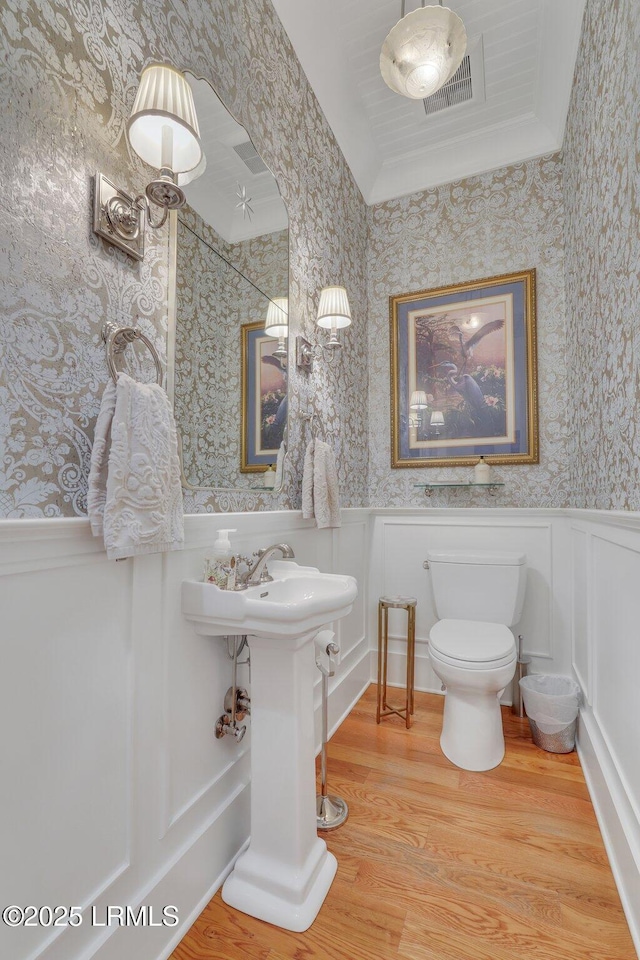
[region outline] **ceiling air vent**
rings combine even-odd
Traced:
[[[434,94],[423,100],[426,116],[466,103],[480,104],[485,101],[483,41],[481,35],[469,42],[466,54],[456,72],[448,82]]]
[[[424,108],[427,116],[472,99],[473,95],[470,59],[469,55],[465,55],[459,68],[450,80],[434,94],[423,100]]]
[[[258,175],[268,171],[268,168],[256,151],[250,140],[233,147],[234,151],[253,175]]]

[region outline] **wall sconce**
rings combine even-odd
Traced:
[[[327,351],[326,358],[327,362],[332,362],[338,350],[342,347],[337,335],[338,329],[344,329],[352,323],[350,308],[346,289],[341,286],[330,286],[322,289],[320,297],[316,322],[320,328],[330,330],[330,336],[327,343],[313,347],[304,337],[298,336],[296,340],[296,347],[297,367],[311,370],[313,359],[319,360],[325,358],[324,351]]]
[[[279,297],[269,301],[264,330],[265,334],[278,339],[278,344],[272,355],[284,361],[287,356],[287,347],[284,340],[288,337],[288,297]]]
[[[435,435],[436,437],[440,436],[440,430],[439,428],[444,426],[444,416],[442,411],[433,411],[431,415],[430,422],[430,426],[435,428]]]
[[[422,420],[421,411],[428,408],[427,396],[425,391],[413,391],[410,398],[409,409],[418,411],[418,417],[413,417],[409,416],[409,426],[415,428],[422,426]]]
[[[146,186],[145,193],[131,198],[100,173],[95,175],[94,232],[140,261],[144,256],[144,221],[154,230],[164,226],[169,211],[182,207],[187,200],[182,187],[203,173],[206,163],[200,142],[199,128],[191,89],[184,75],[173,67],[165,64],[153,64],[143,70],[137,94],[127,126],[127,137],[132,148],[145,163],[159,170],[159,176]],[[151,203],[161,208],[162,214],[158,222],[153,221]]]

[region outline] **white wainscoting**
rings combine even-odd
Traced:
[[[527,590],[523,617],[513,632],[524,637],[524,651],[533,658],[532,670],[546,673],[570,673],[570,631],[567,600],[571,590],[568,565],[566,561],[567,521],[560,510],[471,509],[372,510],[372,556],[370,582],[373,601],[383,595],[410,595],[419,599],[416,614],[416,689],[440,693],[441,684],[431,668],[428,656],[428,634],[436,619],[429,572],[422,567],[428,551],[446,549],[525,552],[527,559]],[[403,685],[406,674],[406,615],[400,611],[390,611],[389,677],[392,684]],[[374,638],[377,630],[375,602],[370,605],[369,633]],[[372,677],[377,675],[375,647],[371,648]],[[504,703],[511,703],[511,693],[508,689],[504,696]]]
[[[640,706],[640,516],[636,513],[573,510],[569,512],[572,562],[572,654],[574,671],[582,687],[585,701],[581,714],[578,737],[579,753],[636,948],[640,956]]]
[[[0,956],[19,960],[163,960],[221,883],[248,836],[250,733],[241,744],[214,740],[213,731],[231,675],[223,643],[198,637],[179,612],[180,582],[201,575],[203,559],[221,526],[238,528],[232,540],[242,553],[273,542],[290,541],[300,562],[356,576],[362,589],[352,614],[336,627],[344,657],[330,688],[330,728],[335,729],[376,673],[377,598],[387,592],[417,595],[417,687],[438,692],[440,688],[426,656],[428,632],[435,619],[428,574],[421,566],[428,550],[442,547],[523,550],[528,558],[528,591],[522,620],[518,627],[537,672],[576,674],[586,696],[579,729],[580,754],[635,943],[640,947],[640,642],[640,515],[591,511],[491,510],[344,510],[342,529],[320,532],[294,512],[188,516],[184,551],[110,563],[83,519],[0,521],[0,717],[3,732],[0,903],[96,906],[99,920],[108,905],[151,905],[157,918],[166,903],[179,907],[179,928],[92,928],[88,917],[79,929],[0,929]],[[402,615],[392,619],[391,680],[402,684],[405,671]],[[317,743],[320,729],[320,676],[315,689]]]
[[[198,637],[179,610],[181,580],[201,576],[203,561],[220,527],[238,528],[232,542],[243,554],[274,542],[290,542],[300,562],[357,577],[361,591],[353,612],[336,629],[344,657],[330,688],[330,723],[335,727],[371,681],[366,631],[368,540],[368,511],[344,510],[342,529],[322,532],[293,512],[187,516],[185,550],[110,563],[83,519],[0,521],[1,694],[0,709],[3,737],[0,903],[81,906],[86,912],[80,928],[0,929],[0,956],[18,960],[156,960],[167,955],[222,881],[249,834],[250,732],[240,744],[214,739],[213,730],[232,676],[223,641]],[[138,929],[91,927],[88,907],[96,905],[98,919],[104,919],[106,905],[152,905],[156,920],[167,903],[178,906],[181,926]],[[316,691],[318,738],[320,730],[320,673]]]

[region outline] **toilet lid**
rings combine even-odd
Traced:
[[[503,660],[511,656],[515,651],[515,643],[513,635],[506,625],[487,622],[446,619],[436,623],[430,632],[429,642],[434,651],[444,656],[471,663]]]

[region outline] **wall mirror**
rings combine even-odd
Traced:
[[[171,217],[171,272],[168,344],[168,385],[180,438],[184,482],[189,488],[265,488],[264,472],[285,452],[287,440],[287,341],[265,335],[266,317],[282,316],[286,327],[288,308],[289,252],[288,216],[275,179],[257,153],[246,130],[231,116],[208,83],[186,74],[192,88],[206,161],[205,173],[184,186],[188,204]]]

